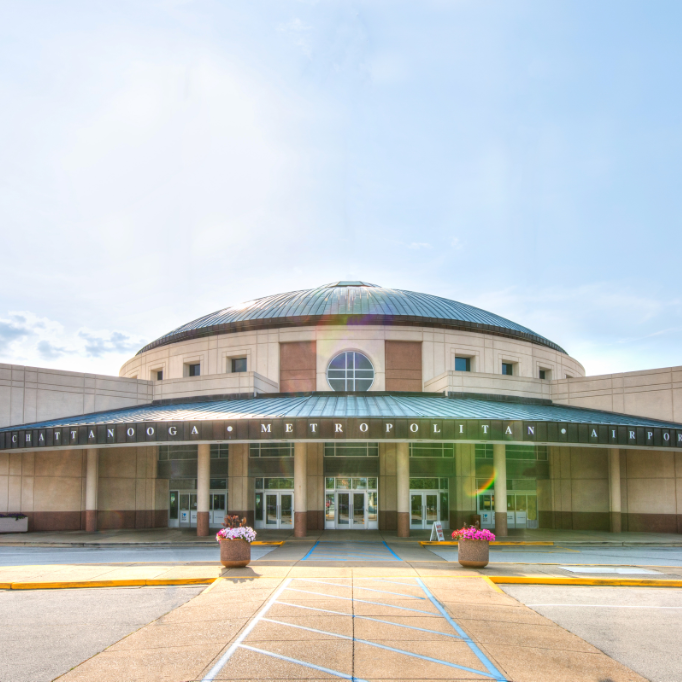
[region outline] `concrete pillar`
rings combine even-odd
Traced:
[[[98,486],[98,474],[99,450],[95,449],[88,449],[86,452],[86,485],[85,508],[85,528],[86,532],[97,532]]]
[[[307,533],[307,445],[305,442],[298,442],[294,444],[294,537],[305,537]]]
[[[396,468],[397,490],[397,533],[398,537],[409,537],[410,533],[409,482],[409,443],[396,443]]]
[[[620,533],[622,529],[621,498],[620,454],[619,449],[609,449],[609,475],[610,513],[610,531],[616,533]]]
[[[198,444],[197,492],[197,536],[209,536],[209,502],[210,480],[210,444]]]
[[[494,469],[495,477],[494,485],[495,503],[495,534],[503,537],[508,535],[507,520],[507,492],[506,469],[506,450],[504,444],[493,444]]]

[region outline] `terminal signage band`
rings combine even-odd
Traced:
[[[494,441],[658,447],[682,447],[682,429],[642,426],[530,421],[386,418],[284,418],[280,419],[257,419],[148,422],[79,425],[44,428],[7,430],[0,432],[0,450],[72,447],[95,445],[121,445],[125,444],[205,441],[214,442],[276,440],[359,440],[470,441],[477,442]]]

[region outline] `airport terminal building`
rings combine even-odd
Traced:
[[[0,512],[27,514],[30,531],[173,527],[194,529],[201,536],[220,526],[227,512],[245,516],[255,528],[292,529],[298,537],[321,529],[386,530],[403,537],[441,521],[445,529],[476,521],[503,536],[522,529],[548,528],[580,530],[682,532],[682,367],[587,377],[581,364],[554,342],[504,317],[448,299],[354,281],[341,281],[315,288],[252,300],[194,320],[148,344],[123,365],[117,377],[0,364]]]

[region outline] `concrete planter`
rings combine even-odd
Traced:
[[[251,544],[242,539],[220,539],[220,560],[222,565],[227,568],[239,568],[247,566],[250,562],[251,558]]]
[[[21,518],[17,519],[12,517],[0,517],[0,533],[13,533],[28,532],[28,517]]]
[[[458,542],[458,561],[462,566],[472,568],[484,568],[489,562],[489,542],[485,540],[460,539]]]

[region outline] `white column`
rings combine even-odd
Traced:
[[[210,480],[210,444],[198,444],[197,492],[197,536],[209,536],[209,502]]]
[[[609,484],[610,506],[610,531],[618,533],[622,531],[621,494],[620,455],[619,449],[609,449]]]
[[[507,524],[507,503],[506,458],[506,448],[504,444],[493,444],[494,471],[495,477],[494,483],[495,505],[495,534],[501,536],[507,536],[508,531]]]
[[[294,444],[294,533],[295,537],[305,537],[307,534],[307,513],[308,509],[307,500],[307,444],[304,442],[298,442]]]
[[[409,512],[410,514],[409,501],[409,444],[405,442],[396,444],[396,469],[397,501],[397,533],[398,537],[409,537],[410,531]]]
[[[87,532],[93,532],[97,531],[98,488],[98,474],[99,450],[95,449],[88,449],[86,452],[86,487],[85,506],[86,516],[85,523]]]

